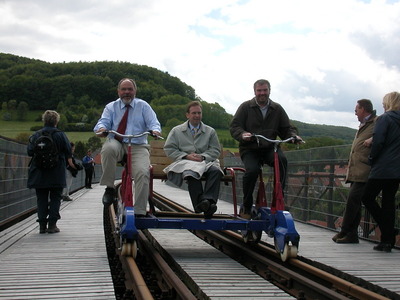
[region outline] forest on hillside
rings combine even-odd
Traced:
[[[60,124],[68,131],[91,131],[100,116],[105,104],[117,98],[116,87],[119,80],[125,77],[134,78],[138,84],[137,97],[144,99],[153,107],[163,127],[169,128],[185,120],[184,108],[189,101],[198,100],[202,102],[203,108],[203,122],[217,129],[227,129],[233,116],[217,103],[208,102],[197,95],[194,88],[181,81],[180,79],[169,74],[148,66],[116,61],[74,62],[51,63],[4,53],[0,53],[0,101],[2,105],[3,118],[9,106],[17,107],[22,106],[30,110],[38,110],[55,109],[63,115]],[[308,124],[292,120],[300,135],[309,142],[317,147],[351,143],[354,137],[355,130],[350,128],[337,126]]]
[[[137,97],[145,100],[151,104],[163,126],[167,126],[167,122],[173,119],[184,120],[185,117],[181,107],[192,100],[202,100],[195,94],[195,90],[177,78],[151,67],[123,62],[83,62],[61,63],[48,63],[43,61],[25,58],[9,54],[0,53],[0,101],[7,104],[11,101],[17,105],[22,102],[27,103],[30,110],[39,110],[54,109],[65,115],[67,123],[85,123],[84,129],[93,127],[106,103],[118,98],[116,88],[120,79],[125,77],[134,78],[138,84]],[[204,122],[216,128],[227,128],[231,117],[219,104],[203,102]]]

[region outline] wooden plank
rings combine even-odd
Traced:
[[[74,195],[75,200],[71,202],[62,202],[61,219],[57,224],[62,232],[54,234],[39,234],[36,216],[32,216],[30,224],[17,224],[8,232],[15,235],[14,239],[4,234],[0,239],[0,245],[4,245],[0,254],[0,298],[11,299],[116,299],[105,246],[103,227],[103,207],[101,200],[104,188],[94,184],[92,190],[84,190]]]

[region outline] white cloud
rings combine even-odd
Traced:
[[[381,100],[385,93],[399,89],[400,75],[400,63],[398,59],[400,48],[400,1],[312,0],[299,1],[291,0],[203,1],[167,0],[134,1],[124,0],[113,1],[95,0],[90,1],[2,0],[0,4],[0,51],[51,62],[74,61],[124,61],[151,66],[170,73],[193,87],[201,98],[209,102],[218,102],[230,113],[234,113],[241,102],[250,99],[253,95],[252,84],[261,77],[270,80],[272,87],[271,98],[282,104],[292,119],[310,123],[342,125],[357,128],[357,123],[353,113],[356,100],[363,98],[371,99],[381,114]]]

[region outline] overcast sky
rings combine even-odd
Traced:
[[[291,119],[316,124],[340,125],[357,128],[358,123],[353,111],[358,99],[367,98],[372,100],[378,114],[383,113],[382,98],[387,92],[400,91],[400,1],[312,0],[201,0],[53,0],[0,0],[0,52],[53,62],[88,61],[121,61],[151,66],[177,77],[195,89],[197,95],[207,102],[217,102],[233,115],[240,103],[254,97],[253,82],[261,78],[269,79],[272,87],[271,98],[283,106]]]

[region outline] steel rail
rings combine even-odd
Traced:
[[[135,258],[122,256],[119,249],[120,245],[119,239],[117,235],[115,234],[118,226],[117,219],[113,205],[111,205],[108,210],[109,212],[111,222],[111,229],[114,234],[114,239],[116,244],[117,254],[119,254],[121,264],[126,267],[124,268],[127,272],[130,279],[127,283],[128,285],[128,289],[131,287],[137,300],[150,300],[154,299],[136,263]]]
[[[179,295],[180,299],[194,300],[197,299],[183,281],[179,278],[168,264],[158,252],[142,231],[139,231],[138,240],[139,249],[142,249],[142,252],[146,254],[146,258],[153,263],[153,272],[157,272],[159,278],[163,278],[158,280],[163,286],[166,282],[170,291]],[[132,287],[132,289],[136,298],[140,300],[154,299],[146,283],[134,258],[130,256],[125,256],[121,255],[119,250],[120,261],[125,265],[125,270],[128,274],[130,280],[127,282],[128,288]],[[113,221],[112,221],[114,233],[118,225],[116,214],[113,205],[109,207],[110,217]],[[117,236],[115,239],[117,246],[120,246]]]
[[[197,299],[186,285],[175,273],[166,261],[153,245],[142,231],[139,231],[139,244],[141,248],[144,248],[144,252],[149,259],[154,262],[154,267],[158,269],[158,273],[161,275],[164,280],[163,282],[167,283],[170,289],[171,290],[175,291],[178,296],[179,294],[179,299],[191,300],[195,300]]]

